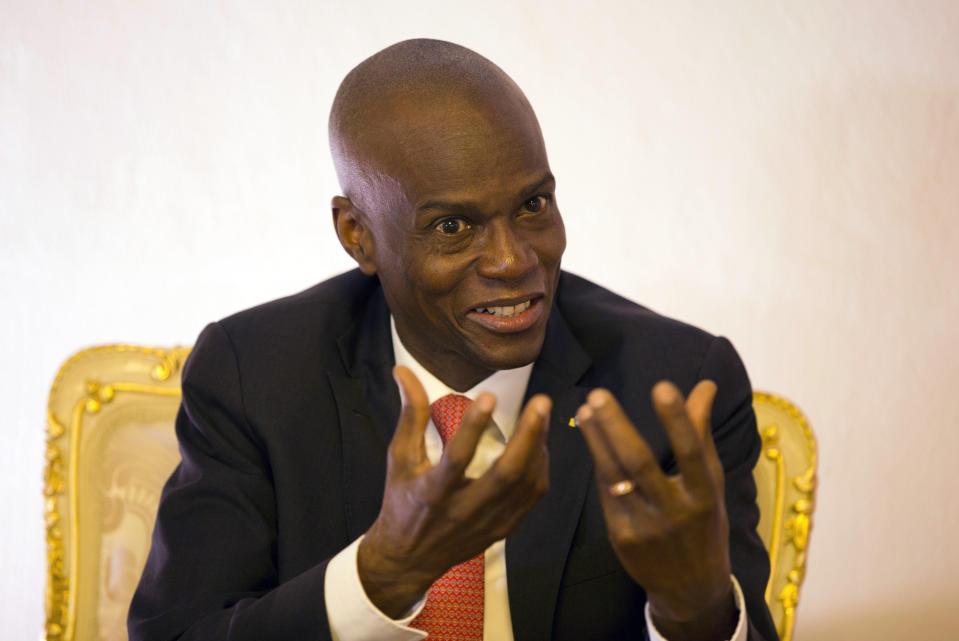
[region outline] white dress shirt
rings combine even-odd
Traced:
[[[337,641],[416,641],[428,637],[425,632],[408,627],[410,623],[425,605],[425,594],[403,619],[390,619],[370,601],[362,587],[357,568],[356,555],[361,537],[329,561],[325,578],[325,604],[332,636]],[[514,431],[533,365],[498,371],[466,392],[460,393],[450,388],[424,368],[402,345],[391,317],[392,340],[396,364],[408,366],[424,386],[430,403],[448,394],[460,394],[473,400],[484,391],[492,392],[498,398],[491,422],[479,441],[473,458],[466,471],[468,477],[475,478],[483,474],[501,454]],[[484,641],[513,641],[508,597],[504,539],[492,544],[485,552]],[[442,455],[442,442],[431,419],[425,434],[427,458],[435,465]],[[745,611],[741,589],[737,581],[733,578],[736,605],[739,610],[739,619],[736,630],[730,641],[746,641],[747,631]],[[650,641],[665,641],[653,625],[647,604],[645,612]]]

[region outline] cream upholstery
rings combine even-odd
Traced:
[[[180,396],[180,371],[189,348],[155,349],[132,346],[107,346],[81,351],[64,363],[52,387],[49,399],[45,489],[48,558],[46,638],[50,641],[126,641],[125,619],[129,602],[146,559],[160,490],[179,459],[173,427]],[[756,469],[761,512],[760,533],[775,565],[766,596],[783,639],[789,638],[803,572],[813,500],[815,457],[812,435],[801,414],[786,401],[758,392],[754,399],[763,439],[763,454]]]

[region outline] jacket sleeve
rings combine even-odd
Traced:
[[[132,641],[191,640],[301,640],[330,638],[324,599],[325,560],[280,585],[276,559],[276,508],[269,461],[261,440],[246,418],[237,358],[228,334],[216,322],[203,330],[185,367],[182,384],[183,396],[176,427],[182,461],[163,488],[148,560],[128,613],[128,632]]]
[[[756,530],[759,519],[759,512],[756,502],[756,488],[752,473],[761,450],[761,442],[752,405],[752,389],[743,364],[728,340],[720,337],[713,340],[706,353],[697,379],[710,379],[717,383],[717,394],[712,411],[713,433],[718,453],[725,471],[725,496],[730,529],[730,555],[733,572],[742,588],[750,626],[748,638],[752,641],[772,641],[778,638],[764,596],[770,569],[767,552]]]

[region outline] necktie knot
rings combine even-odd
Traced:
[[[470,398],[455,394],[449,394],[433,402],[430,407],[432,421],[437,429],[443,444],[445,447],[460,425],[466,410],[472,402]]]

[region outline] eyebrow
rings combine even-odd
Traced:
[[[417,208],[418,213],[424,211],[431,209],[438,209],[452,211],[475,211],[482,208],[474,201],[460,201],[460,202],[436,200],[432,200],[424,203]],[[551,172],[546,172],[539,180],[522,189],[520,193],[525,195],[530,194],[534,194],[544,186],[551,183],[555,183],[555,178]]]

